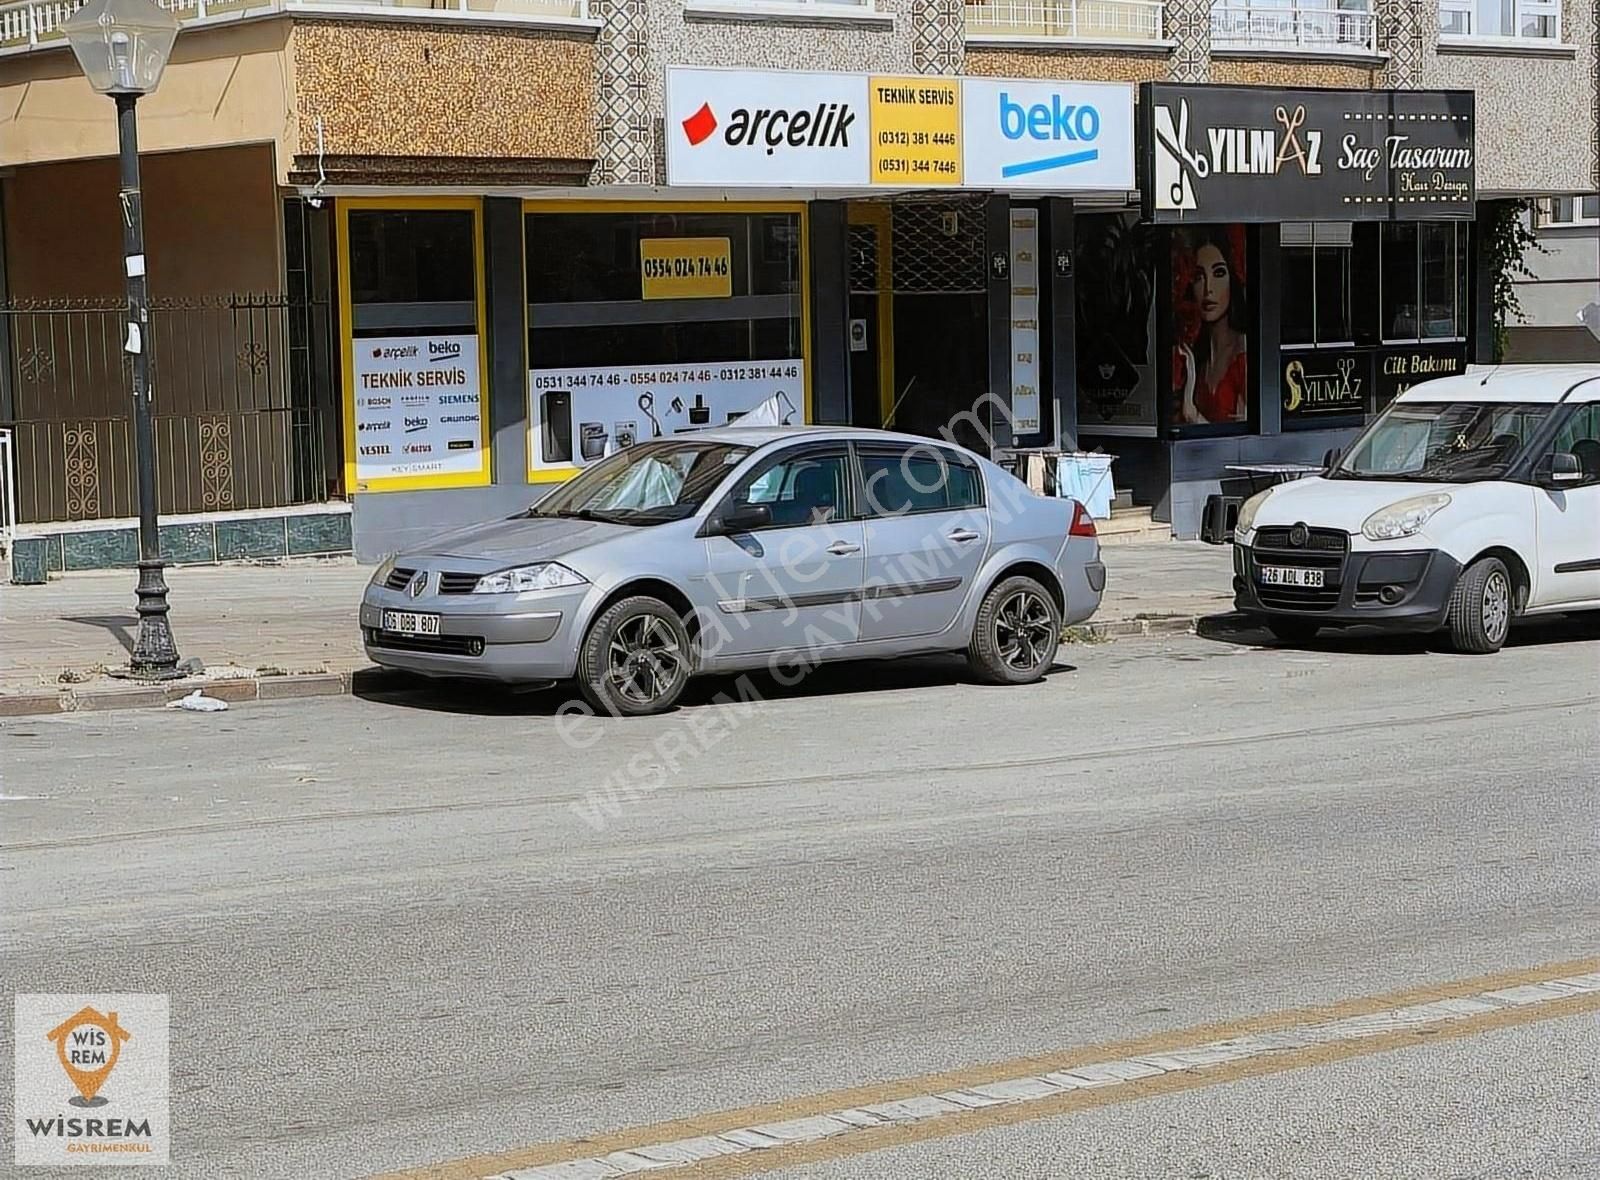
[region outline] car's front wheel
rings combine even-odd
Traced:
[[[1504,563],[1496,557],[1485,557],[1475,562],[1461,574],[1452,593],[1447,614],[1447,627],[1452,645],[1459,653],[1484,654],[1498,651],[1506,641],[1515,607],[1515,593],[1511,577]]]
[[[623,599],[609,607],[592,623],[579,653],[577,684],[586,699],[598,711],[618,716],[645,716],[669,710],[681,694],[691,674],[690,641],[684,624],[672,607],[657,598],[641,595]]]
[[[1020,575],[1003,579],[989,590],[980,606],[968,650],[968,661],[977,678],[991,684],[1024,684],[1040,679],[1052,664],[1060,641],[1061,617],[1050,592],[1034,578]]]

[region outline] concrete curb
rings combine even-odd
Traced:
[[[0,718],[7,718],[107,710],[159,708],[200,688],[209,696],[232,703],[299,699],[350,694],[358,690],[381,693],[417,683],[404,673],[369,666],[345,672],[292,674],[210,680],[195,678],[154,685],[118,683],[88,687],[64,685],[58,690],[0,696]],[[1097,643],[1123,638],[1194,633],[1203,620],[1223,618],[1231,612],[1224,610],[1215,614],[1157,615],[1072,626],[1063,632],[1066,642]]]
[[[131,684],[88,688],[64,685],[59,691],[28,694],[0,695],[0,718],[139,708],[159,708],[200,688],[208,696],[231,703],[259,700],[277,700],[349,694],[358,680],[366,680],[367,669],[350,672],[207,680],[198,678],[155,685]]]
[[[1065,628],[1064,637],[1070,642],[1096,643],[1120,638],[1191,633],[1197,629],[1202,619],[1214,617],[1210,615],[1183,615],[1142,616],[1130,619],[1116,620],[1103,623],[1091,623]]]

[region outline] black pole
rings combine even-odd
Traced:
[[[140,184],[135,109],[138,95],[118,93],[115,97],[118,119],[120,167],[120,213],[122,217],[128,306],[125,347],[132,360],[137,487],[139,510],[139,576],[136,591],[139,628],[129,665],[130,674],[137,679],[156,680],[177,677],[178,655],[170,628],[158,528],[149,364],[150,331],[147,301]]]

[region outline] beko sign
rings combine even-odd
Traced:
[[[666,95],[667,180],[673,186],[968,188],[1075,192],[1131,190],[1134,186],[1133,88],[1127,84],[1012,80],[981,78],[943,79],[852,74],[669,68]]]
[[[1131,190],[1134,186],[1133,92],[1130,85],[1113,83],[1041,82],[966,78],[962,86],[965,182],[970,186],[1015,189],[1030,188],[1060,190]]]

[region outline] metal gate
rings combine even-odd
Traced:
[[[209,299],[153,301],[143,343],[150,356],[159,511],[175,513],[278,507],[327,499],[339,479],[334,388],[325,367],[313,363],[312,337],[328,309],[281,295],[227,295]],[[122,299],[0,302],[0,428],[11,430],[16,463],[18,516],[25,522],[129,517],[137,514],[129,360],[124,348],[128,312]]]

